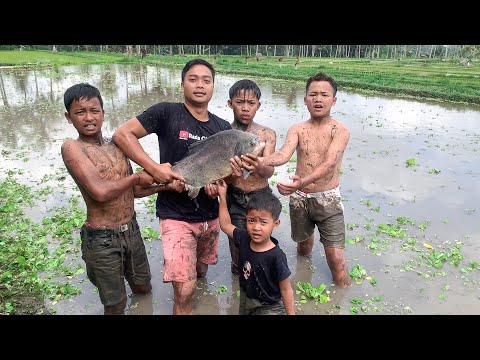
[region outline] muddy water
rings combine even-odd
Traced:
[[[295,294],[297,314],[304,314],[370,314],[480,314],[480,270],[467,270],[471,262],[480,262],[480,227],[479,223],[480,183],[480,111],[478,107],[359,94],[339,89],[332,115],[350,128],[351,138],[342,164],[341,186],[347,229],[346,255],[349,268],[360,265],[367,274],[347,289],[333,287],[321,244],[317,241],[311,258],[297,257],[295,245],[290,239],[290,224],[288,214],[288,198],[277,194],[284,205],[280,226],[274,233],[288,257],[293,288],[300,281],[315,285],[326,284],[331,301],[317,305],[312,299],[301,303],[301,294]],[[76,138],[76,130],[64,119],[63,92],[74,83],[86,81],[96,86],[102,91],[106,115],[103,131],[108,137],[121,124],[158,101],[181,101],[180,71],[139,65],[93,65],[65,67],[53,70],[0,70],[0,146],[2,166],[0,178],[5,179],[8,169],[25,171],[23,175],[13,175],[20,181],[34,187],[50,185],[55,189],[47,200],[26,211],[33,220],[40,221],[53,206],[65,205],[70,197],[79,195],[77,188],[64,168],[59,148],[66,138]],[[303,101],[304,83],[257,78],[262,93],[262,105],[256,116],[257,121],[277,131],[277,147],[281,147],[289,126],[308,117]],[[236,314],[238,310],[238,280],[231,275],[227,237],[221,234],[218,264],[210,267],[206,278],[198,283],[195,314]],[[148,296],[129,296],[127,314],[171,314],[173,301],[172,285],[162,283],[162,249],[160,240],[146,241],[153,277],[153,293]],[[70,280],[82,289],[82,294],[47,306],[58,314],[101,314],[103,310],[96,290],[83,273]],[[227,107],[228,89],[239,78],[218,74],[210,111],[231,122],[231,110]],[[429,265],[427,257],[431,252],[423,243],[431,245],[435,251],[449,253],[456,244],[464,257],[458,267],[447,261],[438,269]],[[144,199],[135,199],[140,225],[159,229],[158,221]],[[399,217],[407,218],[416,224],[401,225],[407,236],[393,237],[378,231],[396,223]],[[152,135],[140,140],[148,153],[158,162],[156,137]],[[276,169],[272,181],[286,181],[294,163],[288,163]],[[406,167],[407,159],[414,159],[417,165]],[[45,175],[55,175],[42,183]]]

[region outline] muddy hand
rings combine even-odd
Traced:
[[[155,180],[149,173],[142,169],[142,170],[136,173],[139,177],[138,183],[135,185],[142,187],[148,187],[154,183],[156,181]]]
[[[230,158],[230,166],[232,170],[232,174],[234,177],[238,177],[242,176],[242,160],[237,156],[232,157],[234,158]]]
[[[284,195],[286,196],[291,194],[302,187],[302,181],[299,175],[293,175],[289,177],[292,181],[291,183],[284,183],[278,182],[277,184],[277,188],[280,194]]]
[[[217,197],[218,195],[218,189],[216,184],[210,183],[206,185],[205,184],[204,190],[205,188],[205,192],[209,198],[213,199]]]
[[[160,164],[157,164],[154,171],[152,175],[157,183],[167,183],[171,182],[176,179],[177,179],[184,182],[185,180],[182,176],[176,173],[171,170],[172,166],[170,163],[164,163]]]
[[[171,182],[167,184],[166,185],[169,190],[175,191],[180,193],[184,191],[188,191],[188,185],[186,185],[183,181],[175,179]]]
[[[242,167],[251,173],[259,172],[258,171],[259,167],[263,166],[262,165],[261,161],[258,159],[260,159],[257,155],[251,154],[241,155],[242,163]]]
[[[227,192],[227,185],[223,179],[219,179],[221,180],[217,180],[216,182],[218,194],[221,197],[225,197]]]

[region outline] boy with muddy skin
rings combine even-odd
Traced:
[[[176,189],[173,182],[166,185],[152,185],[155,179],[143,170],[134,173],[127,157],[111,140],[103,137],[102,126],[104,119],[103,101],[98,88],[86,83],[79,83],[67,89],[64,95],[65,117],[78,131],[78,138],[66,140],[63,144],[61,150],[63,160],[68,171],[76,183],[85,201],[87,209],[87,219],[81,230],[81,243],[82,257],[86,264],[88,278],[98,289],[105,315],[123,314],[127,300],[125,278],[134,294],[147,294],[151,292],[151,274],[146,252],[134,211],[134,198],[147,196],[165,190],[183,191],[182,183]]]
[[[275,131],[268,127],[258,124],[254,120],[257,111],[260,107],[261,90],[255,82],[247,79],[243,79],[236,82],[229,90],[229,96],[228,105],[233,111],[234,119],[232,123],[232,128],[260,136],[260,140],[266,143],[265,147],[259,156],[267,156],[271,154],[275,151],[276,141],[276,135]],[[273,174],[274,170],[274,166],[263,166],[254,160],[257,158],[252,154],[252,159],[248,166],[249,176],[245,178],[242,176],[232,178],[232,183],[228,185],[228,191],[227,195],[228,207],[232,222],[237,227],[246,229],[246,206],[249,199],[257,193],[261,193],[266,192],[271,194],[272,190],[269,185],[268,180]],[[238,249],[235,245],[233,238],[229,237],[229,245],[231,257],[231,271],[234,275],[238,275]],[[236,163],[241,163],[241,160],[237,156]]]
[[[324,247],[327,262],[332,274],[335,284],[342,288],[348,287],[352,282],[347,270],[344,256],[345,238],[344,208],[341,199],[339,187],[339,176],[344,152],[349,140],[350,132],[348,128],[330,115],[331,108],[336,104],[337,85],[333,78],[323,73],[319,73],[307,79],[304,102],[310,114],[310,118],[289,128],[285,142],[280,150],[275,151],[272,155],[254,159],[250,156],[242,156],[242,161],[247,163],[255,161],[266,166],[278,166],[286,163],[297,150],[297,165],[295,175],[290,176],[292,182],[288,183],[277,182],[277,188],[282,195],[290,195],[290,204],[291,234],[292,238],[297,244],[297,254],[304,256],[310,256],[314,243],[314,234],[315,226],[319,228],[320,240]]]

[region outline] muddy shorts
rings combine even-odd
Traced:
[[[98,289],[101,301],[104,306],[114,306],[126,299],[125,277],[131,283],[138,285],[147,284],[151,279],[150,269],[144,244],[135,215],[130,222],[115,229],[93,228],[83,225],[80,232],[81,240],[82,257],[86,264],[87,275],[90,280]]]
[[[217,263],[218,259],[219,219],[215,219],[202,222],[188,222],[171,219],[160,219],[161,241],[162,239],[164,261],[163,268],[163,282],[178,282],[182,283],[191,281],[197,278],[196,264],[197,260],[204,264],[212,265]]]
[[[258,300],[247,297],[245,292],[240,287],[240,294],[239,315],[286,315],[286,311],[282,300],[277,301],[276,303],[269,305],[264,305]]]
[[[301,242],[306,240],[314,233],[315,225],[319,228],[320,240],[324,246],[328,247],[345,248],[345,234],[344,209],[341,198],[339,187],[336,188],[322,192],[310,193],[304,193],[298,190],[290,195],[289,208],[290,208],[291,236],[295,242]]]

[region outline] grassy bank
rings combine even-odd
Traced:
[[[468,66],[461,65],[458,59],[404,59],[400,60],[372,59],[316,58],[286,58],[272,57],[250,58],[235,56],[202,56],[213,64],[217,72],[255,78],[264,77],[297,80],[303,82],[310,76],[320,71],[324,72],[334,77],[341,88],[370,92],[388,94],[405,97],[423,98],[480,105],[480,62],[474,61]],[[170,56],[148,55],[143,59],[136,55],[128,56],[124,54],[79,52],[73,53],[54,53],[46,51],[0,51],[0,66],[54,66],[111,63],[143,63],[168,67],[182,68],[186,62],[198,56],[194,55],[180,56]]]

